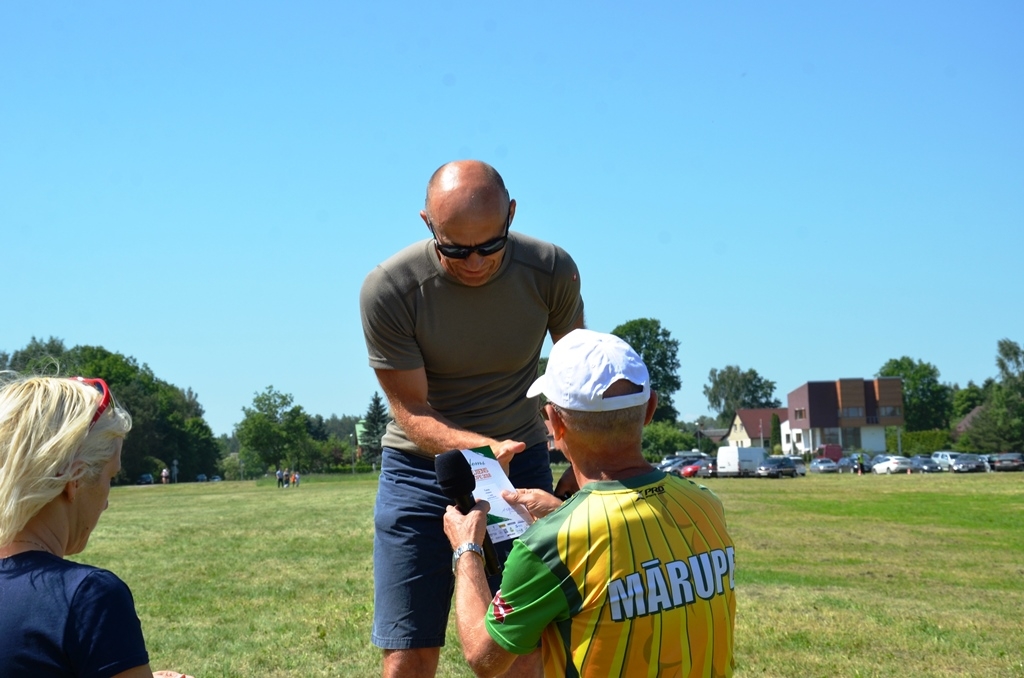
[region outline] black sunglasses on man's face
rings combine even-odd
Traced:
[[[474,252],[484,257],[492,255],[502,250],[506,246],[510,224],[511,209],[506,218],[505,231],[503,235],[474,246],[466,246],[451,244],[443,244],[437,241],[433,226],[428,220],[428,226],[434,236],[435,247],[440,254],[447,258],[454,259],[466,259]]]

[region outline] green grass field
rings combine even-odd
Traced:
[[[1024,677],[1024,473],[957,476],[946,474],[878,477],[814,476],[793,480],[714,479],[704,482],[723,498],[737,553],[737,676],[919,676]],[[304,478],[301,487],[281,490],[271,481],[114,488],[108,509],[86,551],[75,559],[111,569],[127,581],[135,594],[154,668],[175,668],[203,678],[226,676],[296,677],[380,675],[380,654],[369,642],[372,608],[372,517],[375,477]],[[468,677],[452,626],[438,675]]]

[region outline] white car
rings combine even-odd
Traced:
[[[950,471],[951,464],[956,460],[960,453],[949,451],[936,451],[931,456],[934,461],[941,467],[943,471]]]
[[[893,455],[889,455],[880,460],[872,466],[872,473],[879,474],[906,473],[912,468],[912,463],[910,459],[903,456]]]

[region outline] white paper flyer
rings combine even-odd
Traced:
[[[486,500],[490,505],[487,520],[487,530],[492,542],[496,543],[513,539],[525,532],[533,519],[526,510],[520,507],[511,505],[502,498],[501,491],[515,489],[497,461],[489,453],[489,448],[482,448],[487,454],[474,450],[461,450],[473,471],[476,482],[476,486],[473,495],[476,500]]]

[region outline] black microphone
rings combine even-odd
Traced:
[[[472,509],[476,502],[472,495],[477,484],[471,466],[460,450],[451,450],[435,456],[435,469],[437,480],[443,494],[448,498],[453,500],[463,514],[467,514]],[[484,553],[485,569],[488,576],[498,575],[499,571],[498,563],[494,548],[489,536],[485,532],[484,541],[482,547]]]

